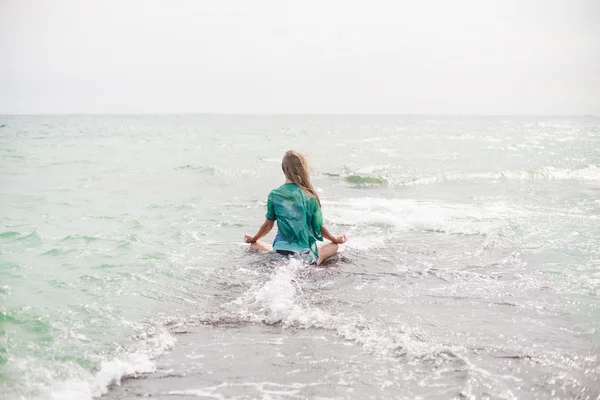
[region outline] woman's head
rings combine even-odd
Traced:
[[[309,195],[317,199],[320,206],[320,200],[310,180],[307,162],[304,156],[300,153],[293,150],[289,150],[285,154],[282,161],[282,169],[287,179],[294,183],[302,189]]]

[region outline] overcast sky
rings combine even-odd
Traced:
[[[600,0],[494,0],[357,1],[167,0],[101,0],[0,0],[0,114],[23,113],[308,113],[485,114],[600,114]]]

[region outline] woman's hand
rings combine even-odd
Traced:
[[[335,242],[334,243],[338,244],[342,244],[346,242],[347,241],[347,237],[346,235],[342,235],[335,238]]]
[[[324,225],[321,227],[322,231],[323,237],[328,240],[335,244],[341,244],[346,243],[347,239],[346,235],[335,237],[331,234],[327,228]]]
[[[261,238],[268,234],[274,226],[275,220],[268,220],[268,219],[264,221],[264,222],[259,229],[259,230],[255,236],[245,235],[244,240],[245,242],[250,244],[255,243]]]

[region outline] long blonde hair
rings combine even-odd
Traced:
[[[300,153],[293,150],[289,150],[285,154],[282,161],[282,168],[286,178],[294,183],[310,196],[317,199],[319,206],[321,206],[320,200],[311,182],[309,174],[307,162],[304,156]]]

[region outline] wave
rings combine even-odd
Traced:
[[[174,168],[177,170],[190,170],[200,172],[214,177],[216,173],[217,172],[215,168],[211,167],[200,166],[196,166],[191,164],[187,164]]]
[[[77,371],[72,371],[68,376],[77,376],[77,378],[55,383],[48,391],[45,398],[60,400],[90,400],[96,397],[106,394],[111,386],[120,385],[121,380],[126,377],[130,377],[155,371],[156,367],[154,359],[173,347],[175,343],[175,338],[163,328],[149,330],[138,336],[136,341],[129,349],[109,360],[102,362],[99,369],[95,374],[84,371],[79,366]]]
[[[8,232],[4,232],[0,233],[0,238],[4,239],[9,238],[15,238],[20,236],[21,235],[19,232],[11,231],[6,231]]]
[[[495,172],[487,172],[460,174],[444,174],[428,177],[418,178],[408,181],[401,181],[397,183],[400,185],[408,186],[417,185],[426,185],[450,181],[473,180],[477,179],[492,180],[565,180],[588,181],[600,181],[600,165],[593,164],[582,168],[576,169],[572,169],[549,167],[543,167],[531,170],[511,170]]]
[[[388,181],[384,178],[373,176],[369,176],[351,175],[344,178],[350,184],[361,186],[372,186],[387,185]]]
[[[115,350],[106,352],[94,347],[89,338],[82,334],[70,331],[65,339],[88,342],[89,348],[83,355],[75,357],[67,354],[57,354],[51,349],[47,349],[49,357],[41,357],[32,353],[15,355],[10,350],[3,353],[0,348],[0,371],[4,378],[4,385],[0,385],[0,398],[8,400],[24,399],[91,400],[107,393],[111,386],[119,385],[124,377],[133,377],[143,373],[153,372],[156,368],[154,359],[173,347],[176,339],[161,325],[147,325],[133,325],[134,334],[125,342],[120,344]],[[0,326],[3,322],[23,323],[7,314],[0,313]],[[47,331],[51,328],[38,321],[37,329]],[[1,286],[0,295],[5,291],[11,291],[9,286]],[[10,379],[14,377],[21,377],[18,379]]]
[[[203,314],[199,322],[206,325],[230,327],[247,323],[275,325],[282,329],[289,329],[293,331],[306,330],[314,333],[322,329],[339,338],[346,345],[355,345],[360,348],[360,353],[370,353],[383,362],[390,362],[398,367],[400,371],[423,374],[423,382],[435,383],[436,379],[431,376],[431,368],[412,369],[412,366],[434,364],[436,369],[464,372],[472,376],[485,375],[486,383],[502,388],[503,384],[487,380],[492,372],[482,371],[481,366],[469,361],[470,353],[463,345],[453,344],[443,339],[434,331],[430,331],[425,324],[400,322],[401,318],[381,318],[363,312],[361,306],[354,310],[345,302],[336,302],[331,295],[325,297],[325,301],[314,296],[315,290],[322,292],[321,288],[329,288],[329,284],[322,279],[333,272],[304,266],[295,260],[280,263],[263,279],[250,283],[245,290],[232,301],[221,305],[221,312],[207,316]],[[204,387],[199,390],[189,388],[168,392],[170,394],[195,395],[213,397],[222,397],[217,387]],[[464,270],[465,280],[472,278],[473,273]],[[188,319],[182,325],[192,322]],[[321,287],[316,289],[314,283]]]
[[[470,235],[488,235],[497,232],[508,224],[510,219],[523,215],[527,211],[508,206],[502,203],[496,203],[485,206],[397,199],[390,199],[367,197],[354,199],[344,202],[324,202],[328,207],[328,219],[333,223],[340,226],[349,225],[363,228],[369,226],[373,227],[390,228],[401,231],[420,231]]]
[[[52,248],[54,249],[52,249],[47,251],[41,254],[43,256],[60,256],[72,253],[76,251],[75,249],[74,249]]]
[[[346,183],[358,187],[393,186],[411,186],[430,185],[447,182],[458,181],[488,180],[493,181],[558,180],[591,181],[600,181],[600,165],[593,164],[580,168],[558,168],[549,166],[528,170],[510,170],[490,172],[460,173],[443,173],[435,175],[408,179],[392,175],[387,167],[378,165],[366,167],[353,171],[346,169],[341,173],[325,173],[321,175],[333,178],[343,179]]]
[[[277,268],[271,279],[263,285],[258,284],[252,287],[241,296],[229,304],[230,312],[226,313],[228,318],[235,314],[244,321],[271,324],[281,324],[285,326],[300,325],[307,326],[316,321],[325,322],[331,317],[317,309],[304,306],[296,302],[297,287],[294,280],[296,273],[305,270],[305,266],[302,262],[292,259]]]
[[[373,165],[360,168],[353,168],[346,166],[342,167],[342,173],[325,172],[320,175],[328,177],[342,179],[347,183],[351,185],[360,187],[383,186],[389,185],[389,178],[385,177],[385,172],[389,170],[390,166],[388,165]]]
[[[257,169],[241,169],[205,166],[201,166],[190,164],[186,164],[174,168],[174,170],[183,171],[193,171],[211,178],[229,178],[252,177],[256,177],[260,175]]]
[[[222,313],[203,322],[213,325],[239,323],[261,323],[271,325],[280,325],[284,328],[323,329],[334,332],[339,337],[362,346],[366,350],[384,356],[396,357],[401,356],[416,358],[431,355],[435,353],[452,351],[447,346],[422,340],[424,333],[408,327],[399,327],[392,329],[381,321],[369,319],[361,315],[353,315],[327,310],[311,305],[308,298],[303,295],[301,281],[308,279],[315,274],[327,273],[326,271],[307,266],[296,260],[289,260],[275,268],[269,279],[265,282],[253,284],[236,299],[224,305]]]
[[[88,243],[100,240],[100,238],[93,236],[74,234],[76,235],[69,235],[63,238],[62,241],[65,242],[82,242],[87,244]]]

